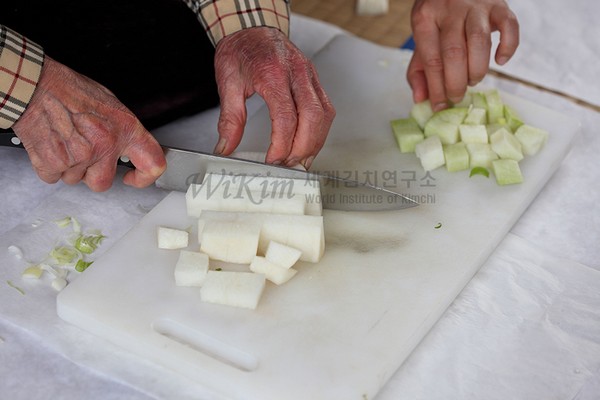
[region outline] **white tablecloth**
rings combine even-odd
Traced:
[[[512,83],[489,78],[486,83],[581,119],[583,128],[572,152],[503,242],[423,341],[380,393],[379,399],[596,399],[600,390],[600,240],[599,179],[597,156],[600,151],[600,115],[563,99]],[[81,216],[82,224],[101,229],[110,235],[99,254],[143,216],[144,212],[160,201],[165,193],[155,188],[135,190],[118,183],[106,194],[93,194],[83,186],[47,185],[39,182],[30,168],[25,153],[15,149],[0,149],[0,200],[4,206],[0,210],[0,389],[2,399],[139,399],[204,398],[202,390],[191,383],[63,323],[55,314],[55,291],[44,285],[33,286],[22,282],[19,277],[23,264],[7,251],[7,245],[16,244],[33,249],[50,235],[30,224],[41,218],[48,220],[66,214]],[[200,139],[196,132],[214,132],[217,112],[213,110],[157,131],[159,139],[196,148],[213,148],[214,136]],[[340,30],[294,15],[292,36],[307,54],[313,54]],[[8,279],[27,290],[25,296],[3,283]],[[256,110],[262,102],[253,98],[248,110]]]

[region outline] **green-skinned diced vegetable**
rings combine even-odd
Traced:
[[[75,248],[82,253],[86,254],[90,254],[94,252],[100,244],[105,237],[102,235],[80,235],[75,242]]]

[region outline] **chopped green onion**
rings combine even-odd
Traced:
[[[64,228],[68,226],[71,222],[71,217],[67,217],[57,220],[54,221],[56,225],[60,227],[60,228]]]
[[[215,271],[222,271],[222,268],[218,267],[220,268],[216,268]]]
[[[487,168],[478,166],[480,167],[475,167],[471,169],[469,177],[471,177],[475,175],[482,175],[486,177],[487,178],[489,178],[489,172]]]
[[[75,248],[85,254],[90,254],[94,252],[105,236],[101,235],[81,235],[75,242]]]
[[[9,286],[13,288],[23,295],[25,295],[25,294],[24,290],[19,287],[15,285],[9,280],[6,281],[6,282]]]
[[[78,256],[77,250],[71,247],[63,246],[54,249],[50,252],[50,256],[55,260],[57,264],[61,265],[65,265],[73,263],[74,259]]]
[[[74,217],[72,217],[72,223],[73,231],[77,233],[80,233],[81,231],[81,225],[78,220]]]
[[[32,265],[25,269],[22,273],[22,277],[25,278],[39,279],[41,276],[44,270],[38,265]]]
[[[442,227],[442,223],[441,222],[437,224],[434,226],[434,229],[440,229]]]
[[[93,262],[94,261],[84,261],[83,259],[79,259],[81,260],[78,260],[75,266],[75,270],[79,272],[82,272],[86,270]]]

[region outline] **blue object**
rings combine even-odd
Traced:
[[[413,38],[412,34],[401,47],[401,49],[415,50],[415,43],[413,39]]]

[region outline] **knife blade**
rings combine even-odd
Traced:
[[[167,160],[167,169],[155,183],[158,188],[185,192],[191,183],[201,183],[207,173],[259,177],[267,177],[283,179],[298,179],[313,183],[318,182],[321,193],[321,201],[323,208],[344,211],[388,211],[399,210],[417,206],[417,202],[404,195],[379,187],[329,174],[324,174],[230,157],[220,156],[214,154],[171,147],[162,146]],[[0,130],[0,146],[23,147],[19,139],[9,130]],[[133,168],[131,163],[121,157],[118,164]]]
[[[318,182],[321,192],[321,200],[323,208],[346,211],[383,211],[400,210],[418,205],[418,203],[408,197],[386,189],[328,174],[324,174],[230,157],[226,157],[202,152],[163,146],[168,168],[156,182],[156,186],[169,190],[186,191],[190,184],[202,182],[205,175],[210,173],[236,176],[269,177],[283,179],[297,179],[309,182]]]

